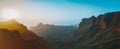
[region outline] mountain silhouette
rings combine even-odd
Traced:
[[[1,44],[0,45],[0,49],[50,49],[50,47],[48,47],[47,43],[45,41],[42,37],[37,36],[36,34],[31,31],[28,30],[27,27],[22,24],[18,23],[17,21],[13,19],[14,20],[4,21],[5,22],[1,21],[0,24],[0,40],[1,38],[0,42]]]

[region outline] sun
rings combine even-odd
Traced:
[[[2,13],[2,17],[5,19],[10,20],[8,19],[13,19],[18,16],[17,10],[13,9],[3,9]]]

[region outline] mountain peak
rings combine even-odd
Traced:
[[[15,30],[19,31],[19,33],[23,39],[27,39],[32,38],[30,37],[37,38],[32,36],[35,35],[35,34],[27,29],[27,27],[22,24],[21,24],[14,19],[12,19],[8,21],[1,21],[0,24],[0,28],[3,29],[11,30]]]
[[[2,21],[0,21],[0,26],[3,25],[14,25],[12,26],[17,25],[23,25],[14,19],[10,19],[12,20]]]
[[[22,30],[26,30],[28,28],[26,27],[22,24],[21,24],[14,19],[10,19],[12,20],[4,21],[0,21],[0,28],[11,30],[20,30],[18,31]]]
[[[12,20],[8,20],[8,22],[15,22],[19,23],[14,19],[10,19]]]
[[[0,49],[48,49],[45,47],[48,47],[44,44],[46,44],[43,38],[42,37],[38,37],[36,34],[31,31],[28,30],[27,27],[22,24],[21,24],[14,19],[12,19],[8,21],[1,21],[0,24],[0,39],[1,39],[3,40],[0,40],[1,42],[0,41],[1,45],[0,43]],[[6,46],[7,44],[7,48]]]
[[[27,27],[22,24],[21,24],[14,19],[12,19],[8,21],[1,21],[0,24],[0,29],[5,29],[13,31],[14,30],[18,31],[20,35],[22,38],[22,39],[29,40],[36,40],[36,38],[38,38],[36,34],[35,34],[31,31],[27,29]]]

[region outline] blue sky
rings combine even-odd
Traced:
[[[107,13],[105,12],[109,12],[120,11],[120,3],[119,3],[120,1],[118,0],[25,0],[27,1],[23,1],[18,3],[19,2],[13,2],[15,1],[11,2],[8,6],[5,1],[4,3],[6,4],[2,4],[0,5],[8,7],[7,6],[11,7],[10,6],[17,8],[19,12],[20,11],[21,12],[20,17],[17,18],[17,20],[24,24],[28,26],[32,26],[36,25],[41,22],[46,24],[49,23],[47,24],[63,25],[74,25],[79,24],[82,19],[83,18],[87,18],[93,15],[98,16],[96,15]]]

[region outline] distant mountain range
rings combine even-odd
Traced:
[[[34,27],[30,27],[30,30],[34,32],[39,36],[44,38],[49,44],[50,42],[50,45],[56,46],[57,43],[59,43],[59,41],[66,37],[70,35],[73,35],[73,32],[78,28],[74,26],[63,26],[55,25],[45,24],[39,23],[38,25]]]
[[[120,12],[110,12],[108,13],[102,14],[98,16],[97,17],[93,16],[89,18],[83,18],[81,22],[79,23],[79,27],[71,26],[61,26],[57,25],[43,24],[41,23],[36,26],[32,27],[30,27],[28,31],[27,27],[22,24],[18,23],[17,21],[13,19],[14,20],[4,21],[5,22],[1,21],[0,24],[0,49],[120,49]]]
[[[38,34],[38,36],[44,37],[47,42],[51,44],[54,48],[55,49],[120,49],[120,12],[111,12],[103,14],[102,14],[98,16],[97,17],[93,16],[89,18],[83,18],[81,22],[80,23],[78,28],[71,26],[59,26],[49,25],[45,25],[41,24],[41,23],[34,27],[31,27],[30,30],[31,30],[37,34]]]
[[[10,21],[0,22],[0,49],[50,49],[50,48],[42,37],[39,37],[31,31],[30,31],[23,25],[19,23],[15,20],[8,20]]]

